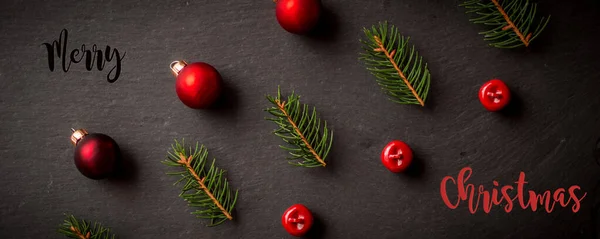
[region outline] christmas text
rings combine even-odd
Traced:
[[[473,170],[469,167],[465,167],[459,173],[457,177],[447,176],[442,179],[440,187],[440,194],[445,205],[451,209],[456,209],[463,201],[468,202],[468,206],[470,213],[475,214],[479,207],[486,213],[489,213],[494,205],[504,204],[503,210],[508,213],[512,210],[514,206],[519,206],[523,209],[529,208],[533,211],[543,208],[547,213],[551,213],[555,208],[555,206],[566,207],[570,205],[571,210],[575,213],[580,210],[581,202],[588,193],[581,192],[581,188],[576,185],[571,186],[567,189],[563,188],[559,188],[553,191],[549,190],[539,194],[532,190],[525,191],[525,186],[528,182],[525,179],[525,173],[521,171],[515,186],[510,185],[506,185],[499,188],[499,183],[494,180],[492,190],[486,189],[481,184],[477,188],[474,184],[466,183],[471,176]],[[456,187],[458,191],[458,196],[452,200],[448,194],[447,187]]]

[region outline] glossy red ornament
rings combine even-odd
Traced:
[[[74,158],[75,164],[78,170],[85,176],[92,179],[102,179],[107,177],[114,173],[121,159],[121,155],[119,147],[115,141],[110,137],[104,134],[95,133],[89,134],[83,128],[78,130],[73,130],[73,134],[71,136],[71,141],[75,147]]]
[[[510,101],[511,97],[510,91],[505,83],[498,79],[493,79],[493,80],[486,82],[480,89],[479,93],[479,97],[480,101],[487,110],[492,111],[498,111],[505,107]]]
[[[176,78],[176,91],[179,98],[185,105],[191,108],[198,109],[206,108],[214,103],[220,94],[222,77],[217,70],[209,64],[201,62],[192,63],[188,65],[185,61],[175,61],[171,63],[170,67]]]
[[[312,214],[308,208],[301,204],[294,204],[285,211],[282,217],[282,224],[285,230],[290,234],[294,236],[299,237],[305,235],[309,231],[313,224],[313,218]]]
[[[276,7],[276,16],[279,23],[286,31],[296,34],[306,34],[318,23],[321,12],[321,5],[320,0],[277,0]]]
[[[405,143],[398,140],[394,140],[387,144],[384,148],[381,154],[381,159],[383,164],[386,168],[392,172],[397,173],[405,171],[410,165],[413,159],[413,153],[409,146]]]

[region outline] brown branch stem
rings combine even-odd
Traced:
[[[75,226],[71,226],[70,229],[70,230],[76,234],[79,239],[89,239],[91,237],[91,233],[89,232],[85,235],[82,234],[79,229],[74,227]]]
[[[182,154],[179,155],[180,159],[176,162],[178,163],[185,166],[186,168],[197,182],[202,190],[206,193],[209,197],[229,220],[232,220],[232,216],[230,214],[221,204],[214,196],[210,191],[205,185],[204,182],[205,178],[201,179],[197,173],[196,173],[191,165],[192,155],[187,158]]]
[[[374,40],[375,40],[378,46],[378,48],[374,49],[374,51],[379,52],[383,52],[386,56],[397,72],[398,74],[410,90],[422,107],[423,105],[424,107],[424,102],[410,83],[393,58],[393,57],[396,53],[395,49],[390,53],[384,46],[381,40],[378,36],[374,36]]]
[[[292,126],[294,130],[299,136],[309,150],[315,157],[325,168],[326,164],[317,153],[309,143],[296,124],[285,109],[285,102],[286,101],[282,102],[278,99],[276,101],[278,108],[284,115]]]
[[[526,36],[524,36],[512,21],[499,3],[498,0],[491,0],[500,13],[501,13],[508,25],[502,28],[502,30],[505,30],[512,29],[517,35],[526,47],[528,47],[530,38],[531,38],[532,34],[530,33]]]

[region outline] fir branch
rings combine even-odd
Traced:
[[[311,110],[308,105],[299,103],[300,97],[294,93],[288,96],[286,101],[282,99],[281,92],[278,87],[277,97],[273,97],[268,95],[266,97],[274,106],[265,110],[276,118],[267,118],[267,120],[275,122],[279,127],[273,133],[280,137],[292,147],[282,146],[279,147],[287,151],[292,156],[287,159],[292,160],[289,164],[305,167],[324,167],[327,165],[325,161],[328,154],[331,148],[333,137],[333,132],[328,129],[326,121],[322,123],[318,117],[315,108]]]
[[[530,0],[505,0],[501,2],[498,0],[469,0],[460,5],[467,9],[467,13],[478,16],[469,20],[473,23],[492,26],[492,29],[479,33],[484,35],[484,40],[492,43],[488,45],[499,48],[514,48],[522,46],[528,47],[533,40],[544,30],[550,20],[550,16],[542,18],[536,22],[537,4],[528,2]],[[535,29],[531,28],[535,25]]]
[[[110,229],[103,227],[100,223],[94,222],[92,227],[90,222],[83,220],[78,220],[72,215],[66,215],[67,217],[64,221],[59,227],[58,232],[70,238],[81,239],[114,239],[115,235],[111,233]]]
[[[192,214],[196,214],[198,218],[203,218],[212,220],[209,226],[215,226],[233,218],[231,215],[237,200],[238,190],[233,195],[228,182],[224,175],[225,171],[216,167],[214,158],[207,169],[206,167],[208,162],[208,153],[204,145],[200,146],[197,142],[194,150],[191,146],[186,150],[183,139],[181,143],[176,140],[172,147],[172,151],[168,152],[167,160],[163,161],[164,165],[180,168],[180,171],[168,173],[170,175],[179,175],[182,177],[173,185],[176,185],[185,180],[184,186],[180,195],[191,207],[200,207]]]
[[[377,82],[384,92],[389,96],[391,101],[401,104],[416,104],[424,106],[429,90],[431,77],[427,65],[415,50],[415,46],[409,47],[408,44],[409,38],[406,38],[399,33],[397,28],[392,25],[388,27],[387,21],[376,26],[372,26],[370,29],[364,28],[364,32],[366,36],[367,40],[360,40],[363,45],[365,52],[361,53],[359,59],[363,61],[373,76],[377,77]]]

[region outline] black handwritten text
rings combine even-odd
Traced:
[[[115,65],[110,70],[107,75],[107,81],[110,83],[114,83],[120,75],[122,66],[122,61],[125,56],[125,51],[121,56],[118,50],[107,45],[104,52],[98,48],[95,43],[91,48],[87,48],[83,43],[79,49],[75,48],[67,56],[68,30],[63,29],[58,40],[55,40],[51,43],[43,43],[47,50],[48,56],[48,64],[50,71],[54,71],[55,67],[55,56],[61,60],[62,70],[67,73],[72,63],[79,63],[85,59],[85,66],[88,71],[91,71],[95,66],[101,72],[105,67],[106,62],[116,61]]]

